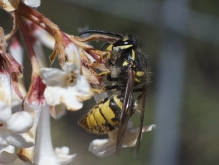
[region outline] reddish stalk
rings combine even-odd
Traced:
[[[29,35],[28,34],[28,29],[26,25],[20,16],[19,17],[15,11],[15,14],[19,27],[25,43],[28,54],[32,65],[33,73],[39,73],[40,66],[37,59],[36,55],[33,48],[31,39]]]
[[[18,14],[23,17],[29,20],[37,25],[41,27],[45,30],[52,35],[53,35],[53,32],[50,27],[46,25],[46,24],[41,22],[41,20],[40,20],[36,17],[27,12],[22,10],[18,10]]]
[[[58,30],[59,32],[59,27],[47,18],[44,16],[39,12],[38,11],[31,8],[27,6],[22,3],[20,3],[18,9],[18,14],[19,14],[28,19],[29,19],[44,29],[51,34],[54,35],[54,32]]]

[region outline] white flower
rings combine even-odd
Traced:
[[[37,133],[37,139],[35,147],[35,152],[33,160],[34,164],[45,165],[49,164],[50,165],[56,165],[69,163],[74,160],[75,154],[71,155],[68,155],[69,151],[68,148],[63,148],[60,150],[56,149],[56,153],[54,150],[52,145],[50,129],[50,120],[49,107],[46,103],[42,108],[42,109],[39,122],[38,124]]]
[[[29,112],[34,118],[34,122],[32,127],[27,133],[23,134],[24,137],[30,141],[34,142],[35,144],[36,138],[36,132],[40,117],[41,112],[44,107],[45,102],[43,105],[41,104],[36,100],[30,103],[27,101],[24,102],[24,107],[25,111]],[[20,148],[17,153],[18,154],[20,158],[25,159],[27,161],[31,162],[33,159],[35,146],[28,148]]]
[[[5,148],[4,151],[3,150],[0,154],[0,165],[2,163],[3,164],[7,164],[11,163],[16,159],[18,158],[16,154],[14,154],[14,152],[15,148],[13,146],[9,146]]]
[[[72,44],[70,44],[66,47],[66,51],[68,55],[68,61],[63,64],[62,68],[63,70],[52,68],[42,68],[40,72],[42,77],[43,81],[47,86],[45,90],[44,95],[46,101],[49,105],[53,106],[57,105],[61,103],[64,103],[68,110],[76,110],[81,109],[83,105],[82,101],[89,99],[92,95],[92,92],[89,84],[84,76],[80,74],[80,56],[78,50],[76,46]]]
[[[115,130],[109,132],[108,134],[109,138],[107,139],[98,139],[94,140],[90,143],[89,148],[88,150],[94,154],[99,157],[105,157],[110,155],[116,151],[116,141],[118,130],[119,129],[115,129]],[[122,148],[129,147],[133,147],[135,146],[138,135],[138,127],[134,128],[132,126],[132,122],[129,122],[128,125],[123,142]],[[156,128],[156,125],[152,124],[154,125],[144,126],[143,125],[142,132],[146,132],[151,131],[151,130]]]
[[[22,0],[24,3],[26,5],[30,7],[31,7],[35,8],[40,6],[41,2],[41,0]]]
[[[51,134],[50,127],[50,107],[45,101],[43,96],[43,92],[45,88],[45,84],[43,84],[41,79],[38,75],[38,77],[36,77],[32,80],[33,82],[30,89],[29,90],[30,95],[28,95],[24,104],[24,109],[29,112],[34,116],[34,124],[33,126],[28,133],[24,134],[25,137],[31,141],[35,141],[35,146],[30,148],[25,148],[19,149],[17,153],[19,157],[27,163],[31,164],[48,165],[46,164],[54,165],[58,165],[63,163],[70,162],[72,161],[75,155],[69,155],[66,152],[61,154],[61,159],[59,154],[57,155],[54,150],[52,144]]]
[[[76,156],[76,154],[70,155],[69,154],[69,148],[65,146],[64,146],[60,148],[56,147],[55,150],[55,152],[58,158],[60,163],[63,164],[67,164],[73,161]]]
[[[26,132],[32,127],[33,123],[33,119],[31,115],[28,112],[24,111],[20,111],[13,114],[12,115],[11,107],[10,107],[4,102],[0,100],[0,124],[1,122],[0,131],[0,152],[1,152],[7,147],[10,145],[15,147],[22,148],[20,147],[27,148],[33,146],[33,143],[26,140],[21,134]]]
[[[22,147],[27,148],[25,147],[30,147],[34,144],[32,142],[28,142],[21,134],[26,132],[32,127],[33,123],[33,119],[31,115],[28,112],[22,111],[17,112],[13,114],[10,106],[11,104],[11,86],[10,77],[8,73],[3,69],[2,69],[0,73],[0,153],[7,147],[10,145],[17,147]]]
[[[20,107],[19,112],[12,114],[11,105],[11,80],[9,75],[3,68],[0,73],[0,162],[3,163],[9,163],[18,165],[18,163],[22,163],[22,161],[17,158],[17,155],[6,150],[8,147],[13,146],[17,148],[31,148],[34,144],[34,140],[30,137],[34,135],[33,133],[29,136],[27,136],[27,132],[30,131],[33,125],[33,119],[29,112],[25,111],[21,111],[21,104]],[[36,116],[34,121],[35,122],[37,122]],[[26,106],[24,106],[24,109],[27,110]],[[10,162],[14,161],[13,163]]]

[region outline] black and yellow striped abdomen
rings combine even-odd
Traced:
[[[120,113],[121,113],[123,101],[123,97],[120,95],[114,95],[110,97],[103,100],[96,105],[88,112],[86,116],[79,121],[79,124],[87,130],[92,133],[99,134],[105,134],[110,131],[118,127],[118,122]]]

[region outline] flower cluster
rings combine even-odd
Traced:
[[[106,97],[106,93],[98,95],[93,92],[92,87],[100,89],[103,88],[103,77],[95,71],[98,70],[104,73],[110,72],[105,66],[103,57],[107,52],[97,50],[86,44],[86,40],[80,38],[66,33],[60,30],[58,26],[34,9],[40,5],[40,0],[1,0],[0,7],[9,13],[13,18],[14,26],[10,33],[5,36],[3,28],[0,27],[0,164],[26,164],[23,163],[43,165],[48,164],[53,165],[66,164],[70,162],[75,158],[76,154],[69,154],[69,148],[65,147],[53,149],[50,132],[50,115],[55,118],[58,118],[65,114],[65,109],[73,111],[81,109],[83,105],[83,101],[90,99],[94,95],[98,102],[102,97]],[[103,157],[115,152],[115,138],[117,134],[117,129],[109,133],[109,139],[97,140],[90,143],[89,150],[96,155]],[[23,38],[32,67],[32,73],[30,83],[28,90],[25,89],[22,77],[23,61],[23,47],[20,41],[19,29]],[[138,130],[129,125],[122,147],[131,147],[135,145]],[[61,68],[48,67],[47,61],[42,48],[42,44],[48,47],[53,51],[49,57],[50,67],[57,58]],[[150,131],[155,126],[151,125],[143,128],[142,132]]]

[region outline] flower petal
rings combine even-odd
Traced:
[[[21,112],[17,112],[12,115],[10,120],[7,123],[7,128],[12,131],[18,133],[24,133],[28,131],[33,125],[33,119],[32,117],[28,112],[24,111],[19,111]]]
[[[82,76],[78,76],[77,81],[76,88],[75,86],[76,90],[76,95],[79,99],[81,101],[87,100],[87,99],[91,98],[91,97],[93,94],[91,90],[90,85],[86,79],[85,76],[81,75]]]
[[[13,36],[13,37],[9,46],[9,52],[15,59],[18,63],[22,65],[23,63],[23,49],[21,44],[17,36]]]
[[[131,128],[128,128],[125,134],[125,137],[124,138],[122,147],[134,147],[136,144],[137,139],[138,135],[138,132],[139,128],[137,127],[133,128],[129,127]],[[142,131],[143,132],[148,132],[156,128],[156,125],[154,124],[150,125],[143,126]]]
[[[36,40],[33,44],[34,51],[38,53],[36,55],[38,60],[41,67],[46,67],[47,65],[46,57],[44,53],[44,51],[42,45],[40,41]]]
[[[106,157],[110,155],[116,151],[115,145],[110,145],[109,140],[109,139],[95,139],[97,140],[93,140],[90,144],[88,150],[91,152],[95,155],[99,157]]]
[[[3,150],[4,152],[8,147],[9,146],[7,141],[6,140],[7,137],[10,136],[10,132],[11,133],[5,126],[5,125],[2,126],[1,124],[0,129],[0,154]]]
[[[143,126],[142,131],[142,132],[146,132],[151,131],[154,129],[156,129],[156,124],[151,124],[153,125],[149,125]]]
[[[62,103],[64,103],[65,104],[67,109],[70,110],[78,110],[82,108],[83,104],[82,102],[79,102],[76,96],[75,87],[70,87],[67,89],[61,89],[63,90],[63,94],[60,99]]]
[[[34,116],[34,122],[33,126],[28,132],[23,134],[23,136],[26,140],[30,142],[30,141],[35,142],[36,138],[36,130],[39,122],[41,110],[46,106],[45,102],[44,104],[40,104],[39,102],[34,102],[28,103],[30,102],[26,101],[24,103],[24,110],[28,112]],[[33,161],[34,153],[35,146],[28,148],[20,148],[17,152],[17,156],[18,154],[19,158],[26,161],[25,164],[29,164],[28,163],[32,165]]]
[[[4,123],[3,124],[7,122],[10,118],[12,114],[11,107],[8,106],[4,101],[0,100],[0,123]]]
[[[69,148],[65,146],[61,148],[55,148],[55,152],[59,160],[59,163],[62,164],[67,164],[73,161],[76,156],[76,154],[68,155],[69,153]]]
[[[75,74],[76,72],[78,75],[79,72],[79,68],[76,64],[75,66],[75,63],[74,63],[70,61],[71,62],[65,62],[62,67],[63,71],[68,74],[70,74],[72,73],[73,70]]]
[[[0,100],[2,100],[9,105],[11,104],[11,84],[10,75],[4,70],[0,72]]]
[[[24,3],[26,5],[30,7],[31,7],[35,8],[40,6],[41,2],[41,0],[22,0]]]
[[[94,154],[99,157],[105,157],[110,155],[116,151],[116,140],[118,132],[118,129],[115,129],[109,132],[108,133],[109,138],[107,139],[98,139],[94,140],[90,143],[89,148],[88,150]],[[123,143],[122,148],[129,147],[134,147],[136,144],[138,133],[139,128],[138,127],[132,128],[133,124],[129,120]],[[142,132],[146,132],[150,131],[155,128],[156,128],[156,125],[153,124],[148,126],[143,126],[142,131]]]
[[[11,136],[9,136],[6,138],[6,142],[7,141],[9,145],[11,145],[15,147],[22,148],[28,148],[33,146],[34,144],[35,143],[31,142],[26,141],[26,140],[22,135],[15,133],[11,132]]]
[[[63,94],[65,90],[63,88],[59,87],[55,87],[47,86],[44,92],[44,96],[47,103],[48,104],[51,106],[54,106],[60,104],[60,98]]]
[[[52,106],[56,106],[56,105],[60,104],[60,102],[64,103],[69,110],[76,110],[81,109],[83,105],[82,101],[87,99],[91,97],[92,95],[92,91],[91,93],[89,84],[83,82],[87,80],[82,80],[78,85],[72,86],[68,86],[65,88],[59,87],[55,87],[47,86],[44,92],[44,96],[47,103]]]
[[[79,51],[76,45],[71,42],[65,47],[66,54],[68,55],[68,61],[74,64],[74,67],[77,67],[73,70],[78,70],[80,69],[80,61],[81,63]],[[70,72],[69,71],[69,70],[62,69],[65,70],[67,73],[70,73],[72,70],[70,70]]]
[[[56,119],[59,119],[66,114],[67,111],[66,110],[65,106],[62,104],[58,104],[60,105],[56,105],[55,107]]]
[[[0,163],[4,164],[8,164],[13,162],[17,157],[17,155],[15,154],[10,153],[6,151],[4,151],[0,153]]]
[[[10,146],[10,145],[3,150],[5,151],[12,154],[15,153],[15,147],[14,146]]]
[[[63,83],[66,81],[64,81],[66,77],[66,73],[60,70],[61,69],[51,68],[42,68],[40,71],[40,73],[42,77],[44,83],[49,86],[62,86],[66,85]]]
[[[53,148],[51,139],[50,124],[50,119],[49,106],[47,105],[45,105],[42,110],[41,113],[39,123],[38,123],[36,143],[35,148],[35,152],[33,160],[34,164],[44,165],[48,164],[49,165],[59,165],[57,156],[56,155]]]

